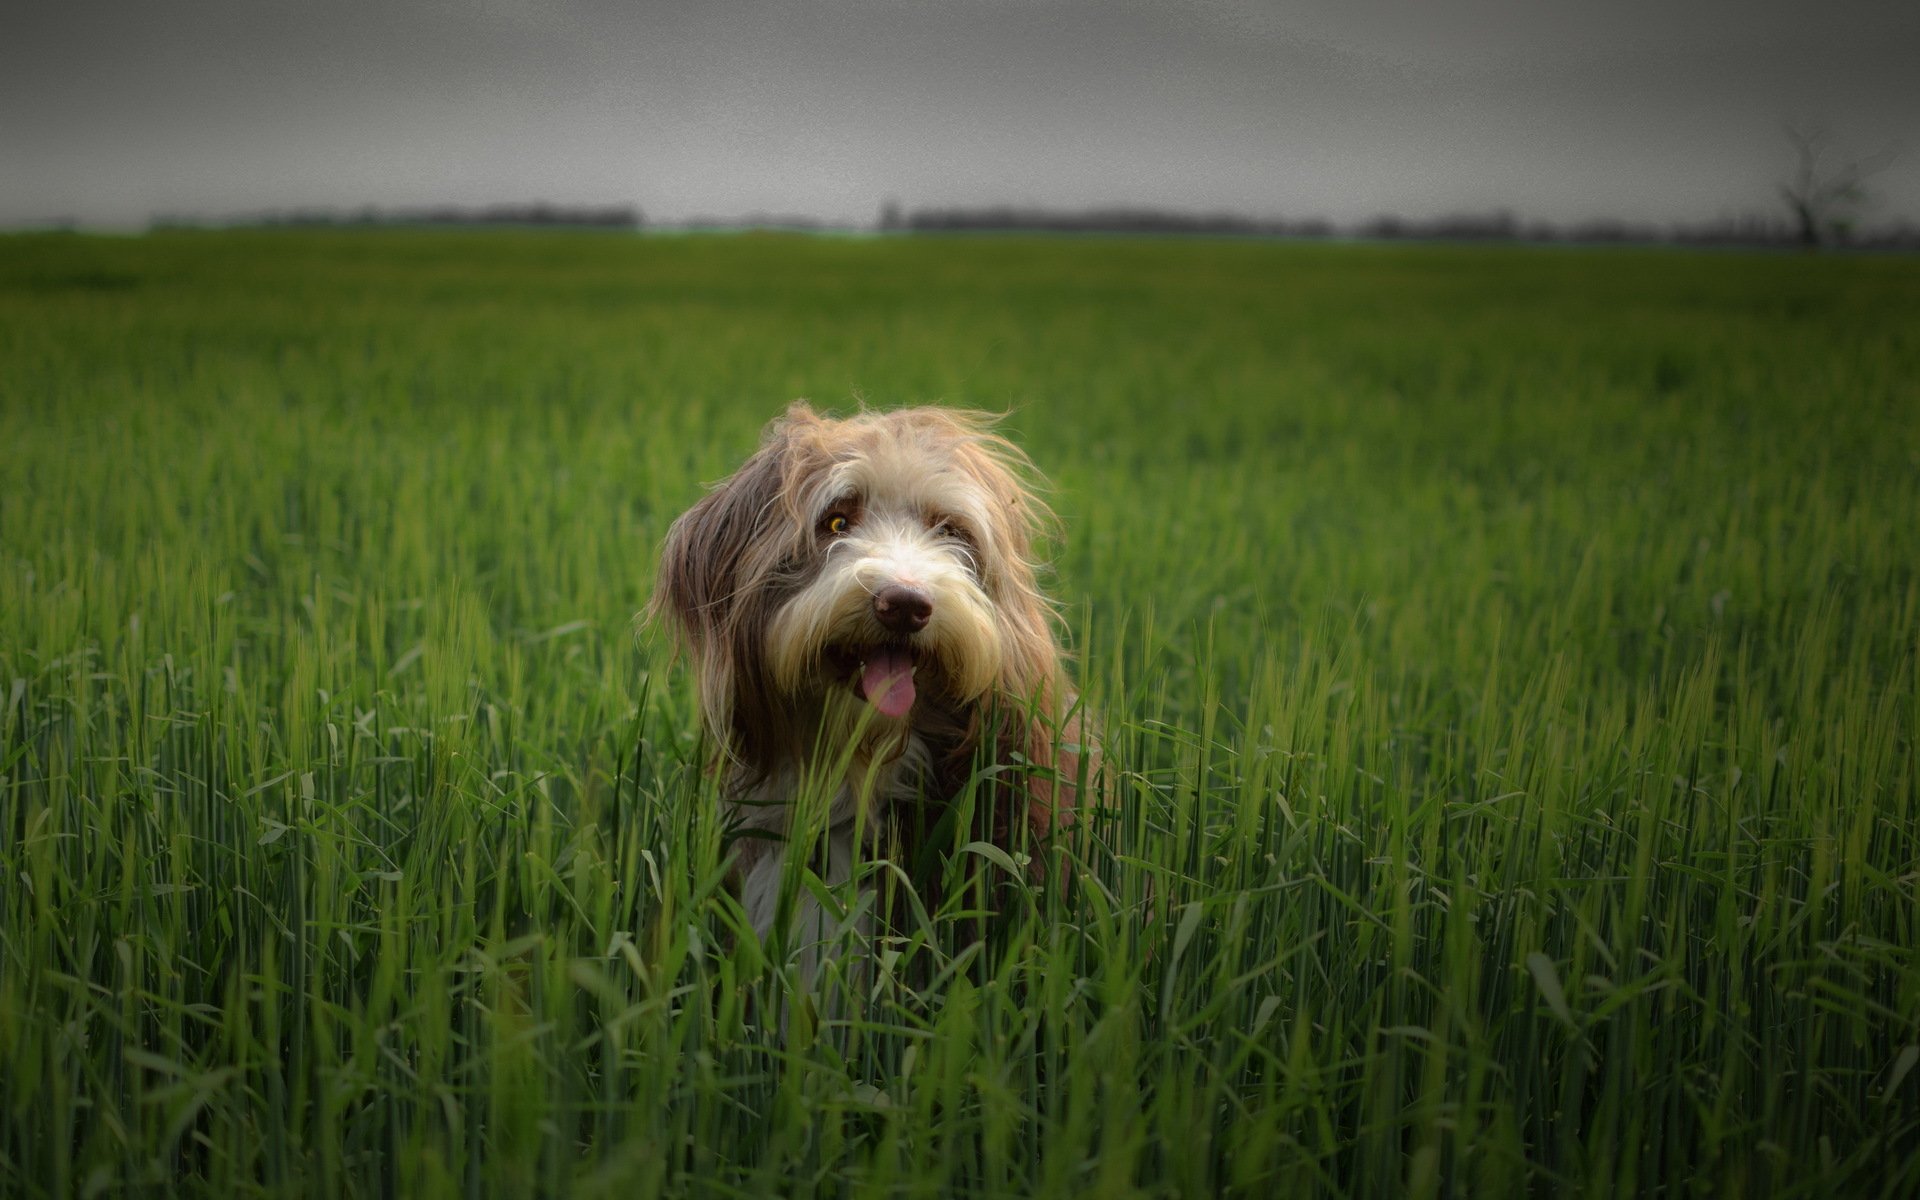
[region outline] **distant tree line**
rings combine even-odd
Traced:
[[[217,219],[185,217],[159,217],[152,223],[158,228],[186,228],[216,226],[313,227],[422,226],[482,227],[501,226],[578,227],[634,230],[644,226],[642,210],[631,205],[577,206],[537,202],[478,206],[449,205],[389,208],[369,206],[347,209],[315,207],[274,210]]]
[[[982,230],[1019,230],[1032,232],[1174,234],[1319,238],[1334,236],[1338,232],[1332,223],[1321,219],[1283,220],[1220,212],[1194,214],[1140,207],[1113,207],[1074,211],[1004,206],[981,208],[951,208],[918,210],[903,216],[895,206],[883,210],[880,228],[884,231],[940,232]]]
[[[1737,216],[1711,222],[1669,225],[1603,219],[1569,224],[1519,219],[1507,211],[1413,219],[1387,215],[1344,227],[1327,220],[1263,218],[1229,213],[1191,213],[1136,207],[1066,210],[1011,206],[921,209],[905,212],[891,203],[882,209],[878,228],[888,232],[1019,232],[1270,237],[1308,239],[1346,237],[1379,240],[1588,244],[1670,244],[1700,246],[1791,247],[1807,244],[1804,229],[1790,220],[1755,215]],[[1865,249],[1920,249],[1920,226],[1902,222],[1875,228],[1849,230],[1833,244]]]
[[[1430,241],[1435,242],[1776,247],[1823,245],[1885,250],[1920,250],[1920,226],[1907,220],[1868,227],[1833,219],[1820,227],[1817,239],[1805,214],[1741,215],[1708,222],[1667,225],[1613,219],[1562,224],[1521,218],[1506,210],[1417,219],[1386,215],[1346,225],[1320,218],[1276,218],[1217,211],[1196,213],[1139,206],[1112,206],[1073,210],[1026,206],[944,207],[907,211],[890,201],[882,208],[876,228],[891,233],[1033,232],[1040,233]],[[640,208],[629,205],[587,206],[527,203],[466,206],[294,208],[223,217],[160,217],[152,223],[156,228],[259,227],[561,227],[637,230],[648,227]],[[697,231],[770,230],[800,232],[845,232],[860,228],[801,215],[754,214],[735,218],[696,218],[652,227]]]

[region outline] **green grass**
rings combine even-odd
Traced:
[[[1920,263],[1907,259],[1187,242],[288,232],[0,239],[0,1194],[768,1195],[1910,1195],[1920,1188],[1920,706]],[[1008,428],[1050,474],[1067,533],[1054,577],[1121,804],[1060,889],[1030,890],[977,850],[953,854],[975,888],[898,932],[869,997],[820,1006],[737,925],[687,680],[634,625],[666,522],[752,448],[759,426],[792,398],[1012,408]],[[980,943],[966,910],[990,886],[1006,924]]]

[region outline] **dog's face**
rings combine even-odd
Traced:
[[[1047,699],[1057,678],[1058,656],[1032,562],[1034,538],[1047,513],[1025,485],[1026,459],[976,415],[937,409],[912,409],[830,421],[798,403],[769,428],[760,452],[674,524],[664,549],[654,610],[677,623],[697,671],[707,720],[748,767],[765,771],[780,754],[798,754],[827,713],[853,714],[879,734],[954,715],[997,695],[1021,703]]]

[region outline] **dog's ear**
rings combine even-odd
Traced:
[[[983,510],[987,534],[980,548],[983,583],[992,598],[1000,630],[1002,649],[1000,668],[993,687],[998,703],[1011,706],[1038,704],[1043,709],[1050,707],[1059,690],[1063,669],[1061,650],[1055,635],[1053,610],[1040,585],[1036,548],[1055,534],[1056,520],[1028,480],[1037,477],[1023,454],[1008,441],[983,430],[972,429],[954,456],[957,465],[991,501]]]
[[[1056,632],[1056,613],[1040,585],[1040,548],[1058,538],[1058,521],[1036,491],[1037,475],[1027,457],[1009,442],[985,430],[974,430],[959,458],[962,466],[996,502],[991,508],[986,575],[998,617],[1002,647],[1001,662],[989,702],[1000,735],[1000,753],[1017,752],[1028,764],[996,804],[996,836],[1006,840],[1021,823],[1035,841],[1044,841],[1058,826],[1071,823],[1079,802],[1077,781],[1097,760],[1067,679],[1066,658]]]
[[[810,538],[810,528],[796,503],[796,492],[821,459],[822,435],[828,424],[801,403],[769,425],[758,452],[671,525],[662,550],[656,588],[649,605],[649,619],[676,629],[692,663],[707,727],[725,737],[724,754],[751,770],[765,770],[788,734],[780,713],[767,703],[770,692],[758,648],[771,600],[770,586]]]
[[[655,591],[649,605],[649,620],[671,622],[698,662],[722,647],[745,581],[740,577],[751,547],[762,538],[767,524],[774,516],[785,475],[783,439],[771,441],[673,523],[663,545]]]

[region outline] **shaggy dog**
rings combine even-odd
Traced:
[[[980,414],[928,407],[829,419],[799,401],[767,428],[760,450],[675,522],[666,538],[651,614],[675,627],[695,671],[705,723],[719,753],[738,893],[759,935],[816,922],[808,933],[829,934],[818,901],[781,879],[804,852],[827,884],[846,882],[862,857],[912,862],[928,829],[971,780],[984,835],[1011,852],[1043,840],[1070,815],[1083,769],[1078,718],[1047,601],[1036,582],[1035,542],[1052,518],[1028,486],[1032,464]],[[871,933],[872,906],[856,904],[848,921]]]

